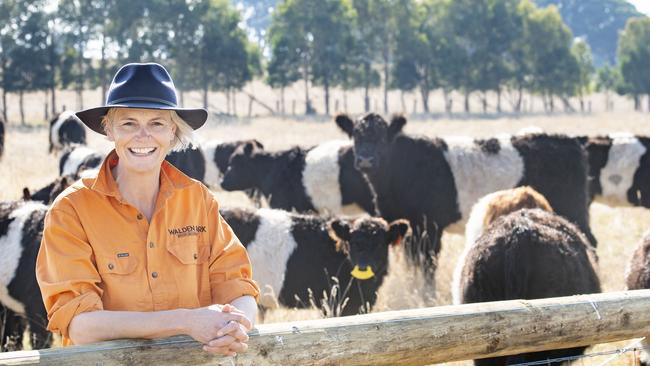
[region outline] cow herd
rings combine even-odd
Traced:
[[[621,134],[593,137],[577,137],[534,132],[480,139],[466,137],[438,138],[412,136],[402,132],[407,120],[399,115],[389,121],[371,113],[354,120],[345,115],[336,116],[335,123],[351,139],[330,141],[311,147],[294,147],[281,151],[267,151],[257,139],[226,142],[208,141],[171,154],[166,159],[189,176],[216,190],[242,191],[261,204],[265,202],[270,208],[222,208],[220,212],[249,251],[255,279],[262,289],[261,307],[320,307],[328,316],[352,315],[370,311],[377,300],[377,291],[389,270],[389,247],[401,245],[412,263],[421,269],[426,280],[433,281],[441,246],[442,232],[466,225],[466,246],[456,266],[452,285],[455,303],[537,298],[599,292],[595,238],[589,225],[589,204],[596,198],[612,203],[650,207],[650,138]],[[44,328],[45,314],[33,271],[47,204],[76,179],[93,175],[105,156],[86,145],[85,129],[72,113],[63,113],[50,122],[50,151],[59,153],[59,178],[33,193],[25,187],[22,200],[0,204],[0,247],[5,253],[0,261],[0,304],[4,307],[2,349],[20,349],[22,333],[28,324],[33,348],[48,347],[51,338]],[[644,238],[627,272],[627,288],[650,288],[650,239]],[[515,357],[476,362],[487,364],[501,364],[581,353],[581,348],[555,353],[520,355]],[[352,211],[366,214],[349,216]]]

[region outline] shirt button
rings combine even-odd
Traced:
[[[158,277],[158,273],[156,272],[152,272],[152,276],[153,278],[157,278]]]
[[[137,216],[138,221],[139,220],[142,220],[143,219],[143,215],[139,213]]]
[[[196,253],[194,253],[193,257],[195,260],[198,259],[198,254]]]
[[[153,242],[149,242],[149,248],[154,248],[154,243]]]
[[[109,271],[110,270],[114,269],[114,265],[112,263],[108,264]]]

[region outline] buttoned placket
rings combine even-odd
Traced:
[[[164,220],[161,214],[166,201],[171,195],[171,191],[170,187],[161,184],[161,188],[150,223],[145,218],[141,221],[147,223],[147,237],[146,242],[147,247],[146,256],[147,260],[146,263],[147,277],[152,296],[153,311],[166,309],[170,301],[167,289],[169,279],[163,277],[160,272],[161,266],[164,265],[167,253],[166,248],[162,243],[156,241],[156,229],[159,225],[156,225],[157,220]]]

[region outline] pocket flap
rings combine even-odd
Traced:
[[[210,254],[210,247],[203,242],[195,241],[187,241],[179,240],[171,243],[167,246],[168,251],[179,260],[182,264],[198,264],[206,262],[209,258]]]

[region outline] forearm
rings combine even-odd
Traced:
[[[186,333],[183,322],[185,309],[177,309],[175,310],[148,312],[118,311],[97,311],[82,313],[73,318],[69,327],[69,334],[74,344],[84,344],[123,338],[142,338],[146,339],[161,338]]]
[[[258,307],[257,309],[257,304],[254,297],[250,296],[241,296],[230,303],[243,312],[250,321],[254,325],[256,318]]]

